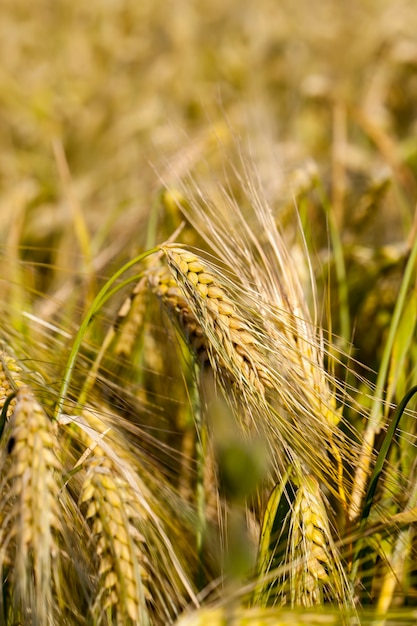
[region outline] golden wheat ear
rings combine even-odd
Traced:
[[[72,487],[78,492],[79,507],[89,528],[89,540],[90,548],[93,552],[93,575],[95,579],[95,595],[91,604],[91,614],[94,624],[112,623],[119,624],[151,624],[147,603],[152,601],[148,587],[149,576],[145,540],[139,529],[142,520],[141,509],[129,485],[121,474],[117,462],[117,454],[122,452],[126,463],[126,453],[116,436],[111,445],[112,459],[106,455],[105,450],[109,445],[106,439],[112,431],[93,411],[84,410],[83,417],[72,424],[72,437],[78,439],[78,444],[85,450],[73,469],[79,469],[79,474]]]
[[[341,610],[341,618],[354,608],[352,591],[345,573],[342,560],[332,535],[329,508],[322,495],[318,481],[313,477],[293,468],[281,483],[277,484],[272,492],[265,511],[260,540],[256,572],[256,584],[251,603],[257,606],[270,606],[274,605],[310,608],[321,605],[336,606]]]
[[[147,585],[148,573],[144,566],[146,558],[142,544],[146,542],[133,521],[139,514],[132,509],[133,499],[128,489],[108,460],[102,459],[91,464],[87,473],[81,493],[81,504],[87,505],[86,516],[92,531],[92,539],[98,562],[98,593],[92,609],[95,623],[102,623],[105,616],[111,615],[116,624],[149,624],[150,620],[146,602],[152,600]]]
[[[1,493],[0,512],[0,570],[4,587],[7,606],[2,607],[9,618],[13,617],[27,624],[27,612],[31,614],[30,623],[52,624],[57,616],[53,596],[55,585],[54,574],[57,570],[60,551],[56,539],[61,533],[61,523],[58,507],[62,467],[57,453],[59,446],[54,426],[29,388],[25,386],[17,390],[15,405],[2,439],[0,458]]]
[[[191,564],[184,562],[181,551],[176,545],[178,535],[181,531],[179,517],[168,513],[170,505],[168,500],[164,511],[162,503],[161,484],[149,473],[139,451],[132,451],[128,443],[116,431],[107,427],[97,411],[85,410],[81,416],[71,418],[67,415],[69,430],[81,445],[81,455],[74,468],[72,488],[78,495],[79,507],[89,529],[90,541],[88,549],[92,555],[92,575],[95,587],[95,594],[91,604],[91,617],[94,624],[109,623],[125,625],[170,623],[179,611],[189,602],[198,605],[189,571]],[[158,491],[158,498],[154,495],[155,483]]]
[[[172,200],[208,246],[205,260],[191,250],[174,244],[162,246],[172,275],[183,298],[203,332],[205,348],[213,368],[229,396],[233,393],[238,403],[245,406],[245,422],[251,421],[269,440],[273,456],[301,460],[305,468],[325,483],[344,510],[348,509],[351,478],[349,468],[355,466],[359,452],[355,434],[338,427],[343,415],[337,405],[337,396],[345,397],[344,385],[333,376],[336,359],[334,349],[327,341],[320,321],[313,267],[298,214],[294,213],[290,245],[278,223],[278,215],[265,196],[259,174],[249,158],[240,150],[238,160],[224,162],[225,184],[218,184],[207,172],[191,171],[176,178],[175,185],[180,191],[173,194]],[[208,297],[207,289],[198,278],[206,272],[216,279],[212,285],[221,289],[221,296]],[[235,315],[227,313],[222,320],[223,310],[206,313],[207,307],[216,306],[218,300],[234,307]],[[240,337],[227,326],[236,316],[244,323]],[[193,272],[193,253],[204,267],[204,271],[196,264],[197,271]],[[277,460],[277,478],[285,469],[285,461],[280,466]],[[214,326],[210,315],[216,315],[221,321]],[[182,316],[181,305],[176,310],[177,318]]]
[[[170,272],[161,272],[150,279],[156,293],[172,313],[174,313],[189,342],[191,348],[202,362],[209,358],[213,371],[246,392],[263,394],[266,387],[270,387],[271,383],[265,358],[261,352],[256,337],[247,321],[226,291],[207,262],[196,254],[186,249],[173,245],[163,247]]]
[[[353,607],[352,593],[345,574],[339,553],[332,537],[327,509],[317,480],[312,475],[299,475],[300,486],[297,491],[291,515],[288,556],[291,569],[290,574],[290,591],[291,603],[294,607],[298,605],[309,607],[327,602],[335,603],[341,608],[348,609]]]

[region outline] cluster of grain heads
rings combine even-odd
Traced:
[[[193,557],[188,564],[183,564],[181,552],[172,540],[176,535],[177,520],[167,514],[171,503],[162,504],[163,493],[154,496],[151,482],[156,480],[141,463],[140,452],[131,450],[127,441],[116,432],[107,427],[95,411],[85,410],[82,415],[69,420],[67,426],[78,441],[83,451],[74,468],[80,471],[74,475],[73,489],[78,493],[79,507],[90,529],[90,548],[94,554],[95,597],[92,602],[92,618],[94,624],[108,624],[133,625],[170,623],[175,615],[189,602],[197,604],[187,566],[192,567]]]
[[[186,342],[200,364],[209,363],[223,389],[247,412],[248,418],[259,432],[266,433],[279,466],[276,444],[281,446],[290,459],[299,458],[320,476],[326,475],[335,494],[344,502],[343,469],[339,448],[334,441],[337,436],[336,425],[339,417],[323,366],[319,338],[315,337],[312,325],[303,317],[301,305],[291,306],[289,297],[282,297],[279,306],[267,300],[264,291],[254,292],[253,286],[244,288],[237,273],[235,283],[210,262],[191,250],[174,244],[163,246],[167,265],[150,271],[148,275],[151,288],[180,327]],[[336,461],[336,469],[330,466],[325,455],[329,452]],[[305,446],[305,439],[318,444],[312,447]],[[294,301],[295,287],[291,292]]]
[[[59,581],[55,577],[58,569],[59,553],[57,538],[61,533],[61,522],[59,510],[61,467],[58,442],[54,426],[28,387],[22,385],[16,394],[16,402],[2,437],[0,453],[0,491],[1,495],[0,510],[0,571],[3,588],[1,599],[1,616],[6,623],[43,624],[54,624],[56,617],[53,594]]]
[[[101,410],[85,410],[81,416],[62,415],[58,421],[52,421],[21,376],[30,377],[7,351],[0,357],[1,407],[4,422],[0,439],[0,570],[3,592],[0,596],[0,624],[20,623],[25,626],[65,624],[108,624],[133,625],[170,623],[189,602],[198,607],[193,587],[191,570],[195,568],[194,557],[187,554],[189,527],[174,516],[170,489],[164,496],[161,490],[163,484],[155,469],[151,472],[142,451],[131,448],[124,436],[108,426]]]

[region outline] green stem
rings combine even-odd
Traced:
[[[336,225],[329,201],[320,182],[318,188],[323,207],[328,219],[331,243],[334,257],[335,268],[336,272],[339,304],[340,324],[340,334],[347,346],[351,340],[351,326],[349,308],[349,303],[348,282],[346,276],[346,271],[342,241],[338,229]]]
[[[206,455],[206,445],[207,437],[206,426],[202,416],[199,393],[196,381],[193,388],[193,410],[196,432],[196,454],[197,472],[196,495],[197,517],[196,542],[197,553],[199,565],[198,581],[201,588],[204,584],[203,557],[203,545],[206,527],[206,501],[204,483]],[[199,374],[199,369],[196,364],[194,369],[195,377],[195,382]]]
[[[69,386],[71,381],[76,359],[80,349],[83,338],[94,316],[115,291],[112,287],[122,274],[138,263],[142,262],[147,257],[157,252],[160,248],[154,248],[140,255],[125,264],[111,276],[101,289],[89,307],[80,326],[73,343],[68,359],[65,370],[57,404],[54,415],[54,419],[58,420],[62,413],[67,396]]]
[[[360,562],[364,554],[364,543],[365,529],[373,502],[377,486],[388,452],[393,440],[401,418],[407,405],[413,396],[417,394],[417,386],[413,386],[404,397],[398,406],[384,438],[370,479],[360,519],[359,530],[359,538],[356,547],[351,575],[353,581],[355,580]]]
[[[353,516],[358,508],[359,508],[365,482],[368,475],[375,435],[381,429],[383,416],[382,407],[382,403],[389,367],[390,360],[398,328],[406,303],[406,299],[417,260],[417,237],[410,252],[409,259],[407,263],[391,322],[378,373],[370,417],[364,434],[360,459],[355,476],[351,499],[351,513]]]
[[[375,433],[380,430],[382,413],[381,408],[381,402],[383,398],[385,385],[388,373],[390,359],[397,331],[401,317],[406,301],[407,294],[417,260],[417,238],[416,238],[409,257],[394,310],[387,340],[382,357],[377,379],[374,399],[370,419],[368,423],[367,429]]]

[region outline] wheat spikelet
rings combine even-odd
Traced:
[[[264,393],[265,388],[272,385],[264,362],[264,358],[258,347],[256,338],[253,334],[249,325],[219,282],[215,274],[199,256],[175,245],[163,247],[170,270],[170,275],[163,270],[150,277],[151,284],[155,292],[163,301],[170,310],[174,312],[193,350],[201,362],[209,359],[214,371],[223,370],[229,378],[243,389]],[[215,349],[219,344],[222,349]]]
[[[170,505],[167,501],[163,512],[161,483],[155,470],[152,477],[142,462],[139,450],[130,451],[128,442],[115,430],[107,426],[99,411],[85,408],[82,415],[72,418],[66,417],[73,437],[75,431],[79,443],[84,450],[75,465],[80,471],[74,477],[73,488],[78,491],[80,504],[91,529],[92,539],[98,564],[96,598],[93,604],[93,617],[99,624],[111,616],[112,623],[128,624],[162,623],[168,623],[178,611],[190,601],[198,605],[189,577],[178,555],[182,554],[173,544],[171,538],[178,533],[176,517],[169,517]],[[158,492],[157,500],[151,488],[154,481]],[[165,529],[165,519],[169,524],[170,537]],[[82,480],[78,488],[79,475]]]
[[[131,293],[125,300],[122,306],[118,312],[117,318],[113,327],[116,335],[114,342],[113,352],[117,356],[121,356],[127,358],[131,356],[133,352],[134,344],[143,323],[146,307],[145,297],[146,292],[145,288],[146,284],[146,280],[142,278],[135,286]]]
[[[291,569],[290,574],[290,596],[292,606],[300,605],[306,607],[311,607],[318,604],[323,604],[324,600],[335,602],[342,607],[349,605],[350,593],[348,585],[344,577],[343,570],[339,555],[332,538],[328,516],[320,491],[319,484],[312,475],[301,476],[301,484],[297,491],[292,511],[289,535],[288,558]]]
[[[52,595],[54,562],[57,551],[54,535],[60,532],[60,523],[58,507],[59,489],[57,479],[62,469],[56,453],[59,447],[52,424],[28,387],[22,387],[17,393],[15,406],[7,428],[1,452],[0,471],[1,478],[0,549],[0,565],[3,583],[5,572],[10,568],[8,582],[16,613],[25,623],[54,624]]]
[[[0,350],[0,410],[2,409],[6,401],[11,395],[15,393],[18,388],[24,385],[22,378],[22,369],[18,363],[9,353],[4,350]],[[9,418],[13,412],[15,406],[16,400],[13,398],[9,404],[6,417]]]
[[[149,283],[152,290],[161,300],[170,313],[172,313],[177,320],[184,334],[185,339],[192,350],[201,364],[205,363],[208,359],[205,340],[202,328],[192,312],[188,303],[180,287],[170,271],[168,267],[162,266],[149,274]]]
[[[80,501],[88,506],[86,516],[91,526],[96,545],[96,551],[99,561],[99,591],[92,610],[97,623],[101,623],[108,610],[117,624],[128,624],[147,623],[149,619],[147,614],[146,601],[150,599],[149,593],[143,582],[148,576],[143,564],[144,557],[142,545],[144,541],[133,521],[139,512],[131,510],[132,497],[127,486],[120,478],[109,460],[103,459],[90,464],[81,493]]]

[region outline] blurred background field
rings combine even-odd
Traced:
[[[336,373],[363,405],[363,415],[345,405],[345,419],[360,429],[372,396],[407,260],[417,234],[417,3],[413,0],[324,0],[314,3],[303,0],[60,0],[2,0],[0,14],[0,305],[3,318],[1,335],[33,374],[31,382],[50,414],[60,388],[69,350],[83,316],[107,277],[141,252],[168,239],[183,219],[163,187],[173,188],[189,173],[230,186],[239,198],[232,170],[240,161],[240,141],[251,157],[269,203],[290,246],[297,239],[294,207],[298,211],[317,284],[319,320],[333,336],[337,348],[351,356],[352,381],[342,365]],[[120,364],[110,349],[92,396],[94,401],[134,422],[136,408],[149,419],[147,437],[139,445],[174,484],[187,492],[190,468],[179,460],[194,445],[187,382],[178,388],[178,365],[163,347],[166,329],[155,312],[159,305],[149,304],[146,363]],[[387,401],[397,402],[417,380],[415,271],[389,367]],[[68,397],[75,400],[128,291],[127,287],[104,305],[93,329],[88,328]],[[408,420],[411,448],[392,454],[393,467],[413,466],[415,419]],[[415,605],[415,577],[400,600]],[[256,452],[244,460],[256,462]]]
[[[34,290],[55,294],[72,273],[90,271],[93,258],[99,272],[112,260],[134,254],[145,243],[144,234],[151,207],[158,203],[159,177],[169,167],[181,172],[182,161],[190,156],[193,162],[210,158],[210,168],[221,178],[222,165],[213,156],[213,134],[221,135],[222,150],[228,143],[223,130],[249,142],[272,203],[279,205],[304,202],[308,238],[317,252],[328,247],[327,227],[312,179],[318,174],[345,247],[348,276],[352,286],[349,304],[358,342],[364,332],[370,345],[359,358],[370,362],[380,340],[373,336],[376,318],[383,317],[395,299],[396,265],[415,232],[413,225],[416,190],[417,9],[413,0],[324,1],[313,6],[308,1],[257,2],[230,0],[168,0],[65,2],[3,0],[0,28],[0,208],[1,244],[7,254],[28,262]],[[339,332],[337,316],[333,318],[334,331]],[[159,221],[164,222],[163,209],[159,208]],[[11,251],[17,242],[20,252]]]

